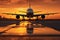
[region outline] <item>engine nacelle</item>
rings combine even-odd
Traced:
[[[19,19],[21,17],[18,15],[16,15],[16,19]]]
[[[44,19],[45,17],[45,15],[41,15],[41,18]]]

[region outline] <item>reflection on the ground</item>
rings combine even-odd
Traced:
[[[7,31],[1,35],[28,35],[27,30],[28,29],[24,26],[26,26],[28,22],[24,22],[26,23],[22,23],[19,25],[15,25],[15,24],[4,27],[0,27],[0,32],[5,31],[3,30]],[[36,35],[42,35],[53,34],[54,35],[55,34],[59,34],[60,36],[60,32],[48,27],[42,27],[44,28],[40,27],[36,28],[37,27],[33,28],[33,34]],[[36,26],[40,25],[42,24],[35,25],[37,24],[33,24]]]

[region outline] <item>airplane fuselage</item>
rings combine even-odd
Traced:
[[[29,8],[27,11],[27,17],[30,18],[34,17],[34,12],[32,8]],[[41,18],[44,19],[45,17],[45,15],[41,15]],[[37,17],[38,17],[38,16],[37,15]]]
[[[34,14],[32,7],[31,9],[30,7],[27,11],[27,16],[28,18],[32,18]]]

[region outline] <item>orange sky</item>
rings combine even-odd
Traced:
[[[28,7],[28,4],[26,0],[0,0],[0,14],[1,15],[7,18],[15,18],[15,16],[3,14],[1,14],[2,13],[6,12],[15,13],[20,14],[18,13],[22,14],[18,11],[23,10],[21,11],[26,11]],[[60,12],[60,0],[30,0],[31,2],[32,7],[34,11],[38,11],[40,10],[43,11],[39,13],[42,13],[55,12],[53,13],[58,12]],[[46,16],[47,19],[60,19],[60,14],[56,14],[54,15]],[[20,29],[19,28],[19,30],[20,30]],[[9,32],[10,32],[10,31],[9,30]]]
[[[60,0],[30,0],[31,2],[32,7],[34,11],[38,11],[40,10],[43,11],[39,13],[43,13],[54,12],[60,12]],[[0,0],[0,11],[0,15],[3,15],[1,13],[4,12],[10,12],[13,13],[11,12],[16,13],[21,13],[19,11],[21,10],[26,11],[28,7],[28,5],[27,0]],[[52,18],[53,19],[60,19],[60,14],[55,14],[57,15],[52,15],[45,17],[50,19]],[[7,15],[5,15],[3,14],[4,17],[7,17]],[[11,16],[9,15],[8,15],[9,18]],[[12,15],[11,17],[13,17]],[[14,17],[15,17],[15,16],[14,15]]]

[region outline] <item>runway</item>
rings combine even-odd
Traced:
[[[55,27],[57,26],[59,29],[60,25],[59,27],[60,21],[58,20],[53,21],[49,20],[44,22],[46,23],[42,23],[41,21],[39,22],[43,25],[39,27],[37,26],[39,25],[34,25],[38,27],[34,27],[33,33],[31,34],[29,34],[25,31],[27,31],[25,26],[29,23],[27,22],[22,22],[18,25],[14,24],[20,21],[14,21],[12,20],[8,21],[10,20],[6,21],[5,19],[5,22],[6,23],[8,24],[2,25],[1,26],[2,23],[3,22],[4,22],[4,21],[2,21],[1,23],[1,20],[0,20],[1,24],[0,22],[0,31],[1,32],[3,31],[3,33],[1,33],[0,32],[0,40],[6,40],[4,39],[9,40],[60,40],[60,31],[56,30],[52,28],[52,27],[56,26]],[[57,25],[55,26],[55,23]],[[41,27],[44,26],[46,27]],[[13,28],[14,27],[16,28]],[[5,30],[5,33],[4,31]],[[54,25],[53,25],[53,24],[54,24]]]
[[[22,26],[20,28],[20,25],[16,26],[15,25],[15,24],[11,25],[10,25],[6,27],[0,27],[0,32],[5,31],[3,30],[7,31],[1,35],[29,35],[27,32],[26,27]],[[32,35],[60,35],[60,31],[56,31],[55,29],[47,27],[41,27],[43,28],[37,27],[39,28],[34,28],[34,30],[32,31],[34,31]],[[11,27],[16,27],[14,28]]]
[[[22,27],[16,27],[18,28],[13,28],[9,30],[2,34],[0,34],[0,40],[6,40],[4,39],[9,40],[60,40],[60,32],[55,30],[51,28],[46,28],[48,27],[44,28],[34,28],[34,30],[33,34],[29,34],[26,32],[26,28]],[[2,29],[1,32],[3,29],[7,29],[6,28],[0,28],[1,29]]]

